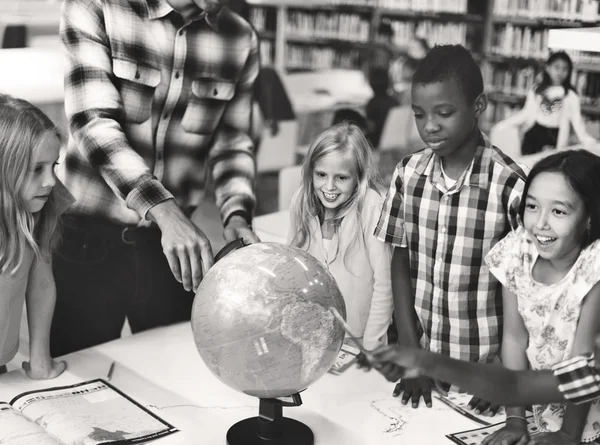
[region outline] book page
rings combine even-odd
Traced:
[[[21,445],[62,445],[51,436],[41,427],[26,417],[7,403],[0,403],[0,444]]]
[[[68,445],[91,445],[117,442],[122,443],[133,443],[155,439],[178,430],[150,412],[104,381],[99,379],[92,381],[66,387],[57,387],[20,395],[11,401],[11,405],[61,441]]]

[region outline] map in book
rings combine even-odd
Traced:
[[[10,403],[0,402],[0,444],[31,445],[89,445],[117,443],[122,444],[137,443],[154,439],[176,432],[175,428],[102,379],[98,379],[69,386],[56,387],[28,392],[18,395]]]

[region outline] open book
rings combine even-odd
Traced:
[[[8,403],[0,402],[0,442],[12,445],[72,445],[121,444],[139,443],[167,435],[178,430],[142,406],[102,379],[97,379],[77,384],[26,392],[15,397]]]

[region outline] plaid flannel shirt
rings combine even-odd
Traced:
[[[423,332],[421,342],[423,347],[454,358],[472,361],[491,361],[499,353],[502,319],[502,305],[501,286],[489,271],[483,259],[493,245],[516,226],[518,205],[524,185],[525,174],[511,159],[491,145],[487,137],[481,133],[474,160],[454,185],[448,190],[442,175],[440,158],[427,148],[402,160],[396,168],[375,233],[376,238],[399,247],[408,247],[412,282],[415,295],[415,307]]]
[[[559,391],[561,391],[566,400],[572,403],[578,404],[590,402],[600,397],[600,374],[595,366],[594,354],[590,356],[577,356],[559,363],[551,369],[559,381]]]
[[[253,187],[255,174],[254,148],[250,138],[252,88],[259,69],[257,36],[249,24],[225,7],[217,16],[198,11],[198,15],[188,23],[164,0],[63,0],[60,34],[67,53],[68,65],[65,77],[65,107],[70,126],[70,134],[65,161],[59,167],[59,176],[77,200],[71,212],[101,216],[119,223],[147,225],[146,214],[153,206],[173,197],[188,216],[202,199],[208,180],[212,178],[217,203],[224,221],[235,212],[250,218],[255,204]]]

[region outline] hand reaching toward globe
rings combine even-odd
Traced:
[[[187,291],[196,291],[203,277],[213,264],[214,259],[210,242],[206,236],[183,212],[172,198],[151,208],[148,216],[157,223],[162,234],[161,242],[164,254],[167,258],[170,268],[176,280],[180,282]]]
[[[242,238],[245,244],[251,244],[260,242],[260,240],[252,230],[247,221],[243,217],[235,215],[228,219],[227,225],[224,229],[224,237],[227,242],[231,242],[239,238]]]

